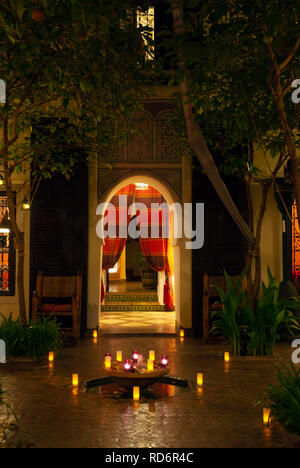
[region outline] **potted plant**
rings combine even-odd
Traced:
[[[156,271],[152,269],[149,263],[146,259],[142,252],[138,252],[135,257],[134,261],[137,266],[139,267],[143,287],[149,289],[156,289],[158,280]]]

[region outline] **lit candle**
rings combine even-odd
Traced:
[[[162,355],[161,358],[161,366],[165,368],[166,367],[168,366],[168,357],[166,355]]]
[[[151,350],[149,352],[149,360],[155,361],[155,351]]]
[[[225,362],[229,362],[230,360],[230,353],[229,352],[225,352],[224,355],[224,360]]]
[[[106,369],[110,369],[111,367],[111,363],[112,359],[111,356],[107,355],[106,357],[105,355],[105,367]]]
[[[98,338],[98,332],[99,331],[95,330],[93,332],[93,338],[96,339]]]
[[[122,351],[117,351],[116,356],[116,361],[121,362],[123,361],[123,355]]]
[[[180,337],[183,338],[184,338],[185,334],[184,329],[181,329],[180,332]]]
[[[202,373],[198,373],[197,376],[197,385],[199,386],[203,386],[203,375]]]
[[[135,362],[137,362],[139,358],[139,351],[136,350],[132,352],[132,357]]]
[[[49,362],[52,363],[54,362],[54,352],[49,352]]]
[[[154,369],[154,361],[150,359],[148,359],[147,363],[147,367],[148,371],[153,371]]]
[[[78,374],[73,374],[72,377],[72,384],[73,388],[77,388],[79,384],[79,378]]]
[[[124,371],[127,372],[131,370],[132,368],[132,366],[130,360],[126,360],[124,364]]]
[[[270,409],[268,408],[264,408],[263,411],[263,421],[264,425],[269,425],[270,419]]]
[[[133,389],[133,400],[135,401],[139,401],[140,399],[140,387],[136,386],[134,386]]]

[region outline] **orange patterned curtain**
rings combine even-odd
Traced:
[[[126,244],[127,237],[121,237],[125,231],[126,233],[129,220],[128,210],[128,206],[130,206],[133,200],[134,185],[130,184],[125,187],[116,193],[116,195],[111,199],[110,204],[116,209],[114,210],[109,206],[105,214],[107,221],[107,225],[103,227],[106,229],[108,224],[115,229],[116,237],[106,237],[103,249],[103,259],[102,266],[103,270],[108,270],[114,267],[121,255]],[[121,196],[127,196],[127,205],[123,207],[120,207],[119,198]]]

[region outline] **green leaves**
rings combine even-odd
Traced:
[[[267,390],[266,394],[271,403],[272,414],[278,422],[279,422],[290,431],[300,435],[300,369],[297,370],[291,362],[290,368],[284,365],[284,372],[277,368],[278,386],[270,385]]]
[[[49,351],[60,351],[62,346],[62,340],[59,326],[55,319],[51,318],[44,318],[38,321],[32,322],[26,327],[24,327],[19,319],[13,320],[11,315],[7,318],[3,316],[0,323],[0,339],[4,340],[6,344],[6,351],[8,356],[29,356],[37,358],[47,355]]]
[[[284,330],[288,330],[292,334],[300,329],[300,325],[291,310],[299,308],[300,302],[295,299],[278,299],[278,293],[279,289],[278,280],[272,276],[270,269],[268,268],[269,285],[262,284],[262,295],[259,299],[255,311],[251,309],[250,302],[247,291],[242,291],[242,281],[245,275],[245,270],[241,275],[237,281],[233,281],[225,271],[226,290],[217,287],[223,306],[222,312],[216,312],[213,316],[215,319],[213,323],[212,334],[217,333],[226,338],[234,355],[246,354],[251,355],[271,356],[277,339],[279,338],[279,333]]]

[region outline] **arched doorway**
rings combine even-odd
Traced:
[[[157,322],[163,325],[164,320],[170,324],[170,320],[173,320],[173,332],[177,330],[180,325],[180,316],[181,312],[180,301],[180,241],[176,237],[174,230],[174,226],[178,222],[176,210],[171,209],[170,214],[170,228],[169,243],[172,248],[173,263],[172,276],[173,297],[175,309],[175,312],[165,312],[165,320],[163,313],[159,317]],[[165,182],[144,173],[140,173],[132,176],[128,177],[117,183],[106,192],[100,201],[104,206],[108,205],[114,196],[124,188],[130,185],[143,184],[152,187],[161,194],[169,207],[173,207],[179,201],[171,189]],[[98,326],[101,330],[105,325],[104,314],[109,315],[106,324],[111,325],[106,327],[107,332],[116,333],[120,333],[120,327],[118,327],[118,320],[122,317],[116,311],[111,314],[107,314],[107,307],[102,307],[101,288],[99,288]],[[162,326],[158,327],[153,326],[149,327],[145,325],[144,332],[156,333],[165,332],[166,328]],[[103,241],[100,241],[100,262],[99,281],[103,279]],[[138,333],[142,332],[137,321],[134,321],[134,313],[132,322],[136,322],[130,331],[130,326],[123,328],[128,333]],[[153,324],[153,319],[158,317],[158,314],[152,316],[152,326]],[[138,312],[139,319],[141,319],[141,313]],[[157,284],[161,289],[161,282]],[[173,319],[170,318],[172,313]]]

